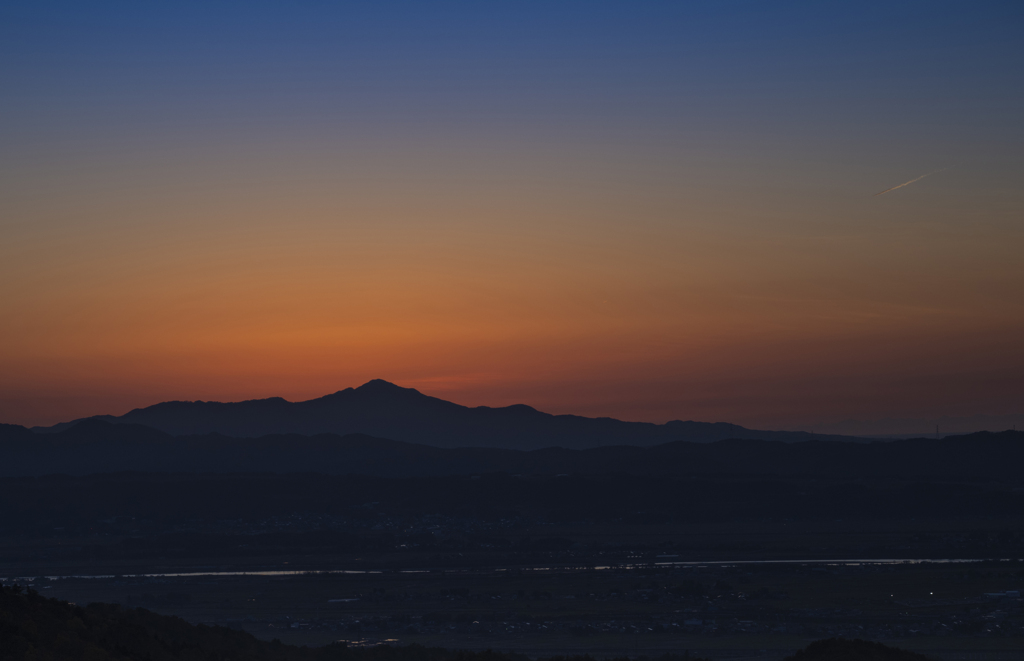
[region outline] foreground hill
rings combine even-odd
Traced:
[[[117,605],[96,603],[81,607],[54,599],[46,599],[31,590],[24,594],[19,588],[0,586],[0,660],[63,661],[69,659],[87,659],[91,661],[178,661],[244,661],[272,660],[347,661],[527,661],[527,657],[504,653],[453,651],[419,646],[395,647],[349,648],[343,644],[334,644],[319,648],[298,647],[274,641],[262,641],[247,633],[217,626],[192,625],[180,618],[161,615],[142,609],[124,609]]]
[[[31,591],[24,593],[18,588],[0,586],[0,661],[87,659],[91,661],[125,661],[137,659],[152,661],[260,660],[287,661],[295,660],[324,661],[528,661],[524,655],[488,651],[482,652],[456,651],[418,646],[353,648],[338,643],[318,648],[299,647],[260,640],[250,634],[225,628],[191,624],[179,618],[160,615],[143,609],[124,609],[117,605],[97,603],[81,607],[54,599],[46,599]],[[880,644],[857,640],[831,639],[815,642],[786,661],[927,661],[926,657]],[[551,661],[594,661],[588,656],[553,657]],[[682,661],[682,655],[665,655],[657,661]],[[702,660],[685,655],[691,661]]]
[[[311,401],[293,402],[275,398],[230,403],[174,401],[134,410],[122,416],[96,416],[108,422],[144,425],[175,436],[215,433],[235,437],[257,437],[273,434],[359,434],[447,448],[472,447],[535,449],[547,447],[584,448],[612,445],[648,446],[674,441],[708,442],[732,438],[741,438],[792,442],[816,438],[828,440],[859,440],[852,437],[819,435],[805,433],[752,430],[726,423],[672,421],[662,425],[569,415],[551,415],[523,405],[496,408],[463,406],[376,379],[356,388],[349,388]],[[61,431],[71,426],[68,422],[36,431]]]
[[[789,443],[762,440],[730,439],[710,443],[672,442],[650,447],[610,446],[585,449],[549,448],[529,451],[492,448],[439,448],[360,435],[271,435],[247,439],[211,434],[176,437],[144,426],[87,419],[60,432],[38,435],[20,426],[0,425],[0,475],[11,476],[63,473],[75,475],[123,471],[214,473],[263,472],[277,473],[310,472],[397,477],[448,476],[499,473],[514,475],[607,474],[726,476],[820,476],[830,478],[934,478],[1019,480],[1024,459],[1024,432],[979,433],[935,439],[915,439],[870,443],[848,443],[817,441]]]

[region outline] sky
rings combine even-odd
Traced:
[[[467,405],[529,404],[544,411],[660,422],[675,419],[726,421],[757,428],[879,433],[1024,423],[1024,4],[1017,2],[244,2],[37,2],[0,4],[0,421],[35,426],[170,400],[309,399],[379,378]]]

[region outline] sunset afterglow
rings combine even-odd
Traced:
[[[178,399],[313,398],[378,377],[465,405],[529,404],[545,411],[638,420],[724,420],[764,430],[860,421],[1024,414],[1024,222],[1020,6],[963,4],[934,15],[911,2],[871,12],[858,5],[673,4],[538,3],[485,12],[479,4],[253,6],[39,4],[0,10],[0,421],[34,426]]]

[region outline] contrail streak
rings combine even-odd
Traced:
[[[878,196],[886,193],[906,186],[916,182],[930,175],[950,169],[949,167],[927,173],[916,178],[906,182],[882,191],[874,195]]]

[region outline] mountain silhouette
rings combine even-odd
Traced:
[[[674,441],[707,442],[735,438],[793,442],[807,440],[862,440],[854,437],[746,429],[738,425],[677,420],[662,424],[544,413],[524,404],[504,407],[465,407],[381,380],[373,380],[357,388],[350,388],[313,400],[292,403],[279,397],[230,403],[195,401],[170,401],[131,411],[123,416],[98,416],[94,418],[118,424],[139,424],[175,436],[215,433],[238,438],[254,438],[272,434],[333,435],[359,434],[444,448],[481,447],[529,450],[547,447],[586,448],[614,445],[649,446]],[[59,432],[75,423],[63,423],[47,428],[34,428],[35,432]]]

